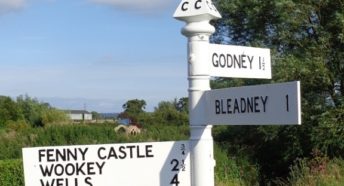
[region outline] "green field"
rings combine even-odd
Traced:
[[[156,125],[146,126],[141,134],[133,136],[128,136],[124,133],[118,134],[114,132],[115,124],[103,124],[83,125],[60,125],[41,128],[29,128],[16,130],[8,129],[2,129],[0,133],[0,186],[24,185],[23,178],[22,156],[21,151],[22,147],[48,146],[67,145],[100,144],[138,142],[169,141],[180,140],[188,140],[189,136],[189,130],[187,125],[180,126]],[[229,149],[236,149],[228,143],[217,141],[215,143],[215,156],[216,162],[215,175],[216,185],[220,186],[237,185],[264,185],[261,180],[264,176],[258,161],[254,161],[251,154],[246,150],[239,152],[229,152]],[[270,179],[269,183],[273,185],[342,185],[344,182],[344,161],[340,159],[331,159],[319,153],[312,158],[299,159],[290,168],[290,173],[288,177]],[[229,130],[225,127],[214,127],[214,139],[220,139],[224,131]]]

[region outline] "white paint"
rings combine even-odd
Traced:
[[[44,181],[44,186],[48,181],[51,183],[53,179],[56,184],[50,184],[55,186],[62,185],[75,186],[111,186],[115,185],[126,186],[175,186],[178,181],[178,186],[190,186],[190,165],[189,142],[185,141],[177,142],[132,143],[120,144],[92,145],[69,146],[51,147],[23,148],[23,158],[25,181],[25,186],[35,186],[42,185],[40,180]],[[56,156],[56,152],[62,152],[65,150],[76,154],[76,159],[71,155],[69,160],[64,160]],[[57,175],[53,173],[49,176],[44,176],[41,169],[42,165],[44,171],[48,166],[48,171],[54,165],[57,169]],[[61,167],[67,167],[67,172],[59,176],[62,170]],[[73,172],[73,166],[78,165],[80,171]],[[117,158],[114,153],[111,149],[115,151]]]
[[[177,19],[183,21],[185,21],[189,23],[191,22],[208,21],[213,19],[217,19],[222,17],[214,5],[211,0],[182,0],[180,4],[176,10],[173,16]]]
[[[251,47],[238,46],[228,45],[210,44],[209,49],[209,57],[208,62],[210,66],[210,76],[225,77],[248,78],[254,78],[271,79],[271,68],[270,49],[259,48]]]
[[[274,125],[297,124],[301,124],[301,108],[300,85],[299,81],[275,84],[251,86],[230,88],[217,90],[208,91],[206,94],[206,101],[207,109],[206,113],[207,117],[207,123],[210,123],[214,125]],[[247,103],[251,102],[252,109],[248,109]]]
[[[210,89],[210,83],[209,66],[207,62],[209,49],[209,36],[215,32],[215,28],[209,23],[212,20],[220,18],[221,16],[216,9],[211,0],[182,0],[181,3],[174,14],[174,18],[186,22],[186,24],[182,30],[182,34],[188,38],[188,69],[189,91],[189,120],[191,128],[190,148],[191,156],[191,165],[192,169],[191,174],[191,186],[215,186],[214,175],[214,169],[215,163],[213,151],[213,140],[211,132],[212,126],[205,124],[205,115],[206,107],[204,97],[204,93]]]

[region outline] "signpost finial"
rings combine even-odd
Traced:
[[[221,18],[220,14],[214,5],[211,0],[182,0],[180,4],[176,10],[173,16],[175,18],[179,20],[184,21],[188,23],[193,22],[207,21],[214,20]]]

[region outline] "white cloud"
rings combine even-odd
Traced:
[[[160,10],[165,8],[173,2],[173,0],[90,0],[90,1],[95,3],[113,6],[113,7],[122,9],[135,11],[144,12],[156,11],[160,12]]]
[[[0,15],[2,15],[6,13],[20,9],[25,6],[27,0],[0,0]]]

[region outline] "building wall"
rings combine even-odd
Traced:
[[[93,119],[92,116],[92,114],[85,113],[81,114],[82,113],[78,114],[70,113],[69,116],[71,120],[78,121],[83,121],[81,120],[89,121]]]
[[[92,119],[92,114],[86,113],[84,115],[84,120],[92,120],[93,118]]]
[[[71,120],[82,120],[83,119],[82,114],[69,114]]]

